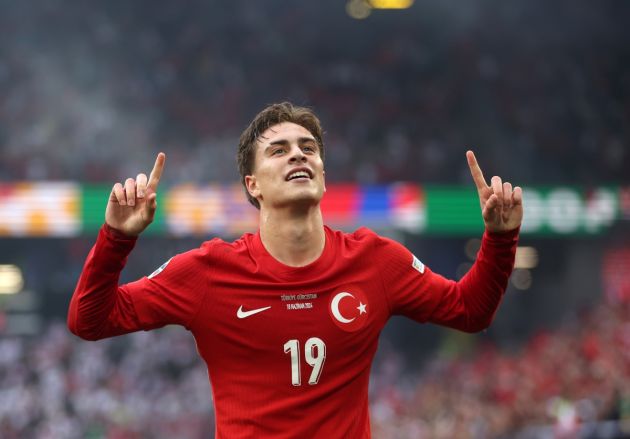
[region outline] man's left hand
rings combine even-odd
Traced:
[[[482,172],[472,151],[467,151],[466,155],[472,176],[477,188],[484,222],[486,230],[493,232],[506,232],[518,228],[521,224],[523,215],[522,194],[522,189],[518,186],[513,188],[510,182],[503,182],[499,176],[492,177],[490,186],[488,186]]]

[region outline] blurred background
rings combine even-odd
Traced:
[[[256,228],[256,210],[248,205],[238,182],[235,154],[239,134],[256,113],[269,103],[287,100],[314,108],[325,126],[327,194],[322,205],[327,224],[350,231],[364,224],[403,243],[434,270],[450,278],[461,278],[474,260],[483,228],[464,152],[473,148],[488,180],[493,174],[524,187],[526,211],[515,268],[504,301],[490,330],[471,336],[394,317],[384,331],[371,379],[372,430],[374,438],[630,438],[630,95],[630,3],[626,1],[563,1],[549,2],[365,0],[187,2],[43,0],[29,3],[0,0],[0,438],[211,438],[214,434],[213,406],[206,370],[187,331],[176,327],[89,343],[70,335],[64,323],[67,307],[85,258],[101,225],[111,184],[150,170],[158,150],[169,156],[160,192],[158,217],[133,251],[122,279],[126,282],[148,274],[170,257],[217,235],[228,241]]]

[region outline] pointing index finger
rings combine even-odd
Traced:
[[[473,179],[478,190],[484,189],[488,187],[482,172],[478,164],[475,156],[473,152],[469,150],[466,154],[467,159],[468,163]]]
[[[166,157],[164,153],[160,152],[157,157],[152,171],[151,171],[147,187],[153,189],[151,190],[156,191],[161,177],[165,162]]]

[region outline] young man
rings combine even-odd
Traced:
[[[419,322],[430,322],[474,333],[489,326],[511,274],[522,213],[522,192],[495,176],[488,187],[472,152],[466,155],[477,188],[486,229],[476,263],[458,283],[435,274],[400,244],[362,228],[350,234],[329,229],[323,222],[320,203],[325,191],[322,132],[318,119],[310,110],[285,103],[270,106],[259,113],[241,136],[238,157],[240,174],[250,202],[260,209],[260,230],[230,243],[215,238],[199,248],[173,257],[150,276],[119,287],[118,278],[139,234],[151,223],[156,209],[156,193],[166,158],[161,152],[148,179],[144,173],[114,186],[107,205],[105,222],[89,255],[69,307],[68,326],[75,335],[92,340],[180,323],[194,334],[199,352],[207,364],[215,401],[217,438],[369,438],[368,387],[370,367],[381,331],[391,315],[403,314]]]

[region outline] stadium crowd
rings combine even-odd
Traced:
[[[270,102],[286,99],[313,106],[323,119],[329,145],[327,175],[330,180],[368,183],[401,180],[443,183],[469,182],[463,151],[470,146],[479,149],[487,172],[498,172],[524,184],[574,181],[586,184],[629,181],[630,89],[627,73],[629,34],[626,29],[628,6],[625,2],[592,3],[585,0],[563,4],[544,2],[476,2],[466,6],[454,1],[417,5],[406,11],[373,14],[365,21],[354,21],[343,12],[344,2],[333,0],[300,3],[235,1],[217,7],[214,2],[192,1],[184,9],[170,2],[139,1],[89,4],[75,0],[42,2],[37,8],[25,2],[3,2],[0,20],[3,36],[0,40],[0,181],[49,179],[106,182],[146,169],[158,149],[169,153],[168,179],[172,181],[235,181],[234,158],[238,134],[257,111]]]
[[[371,382],[371,408],[373,436],[377,439],[415,438],[420,439],[530,437],[573,438],[578,428],[593,421],[630,419],[630,306],[599,305],[553,329],[541,332],[524,345],[510,352],[489,344],[474,350],[471,355],[435,359],[411,373],[396,354],[389,353],[376,365]],[[84,342],[70,335],[62,323],[52,325],[41,337],[33,338],[0,338],[0,437],[7,439],[37,438],[46,439],[103,438],[111,439],[162,438],[198,439],[213,437],[212,400],[205,367],[197,357],[194,343],[188,333],[175,327],[96,342]],[[537,426],[551,427],[552,436],[524,435]]]
[[[153,333],[137,333],[123,339],[112,339],[94,343],[85,343],[70,335],[64,323],[52,324],[45,333],[30,340],[23,338],[0,338],[0,436],[4,439],[22,439],[26,438],[53,439],[105,438],[110,439],[161,438],[213,438],[212,403],[206,370],[198,358],[195,345],[184,331],[169,330]]]
[[[389,375],[376,375],[371,408],[375,437],[387,439],[402,438],[531,438],[620,437],[619,432],[610,436],[581,436],[576,433],[586,424],[604,420],[630,420],[630,307],[601,305],[552,330],[540,332],[513,353],[488,345],[476,350],[471,357],[439,358],[429,363],[421,374],[409,376],[407,385],[390,386],[399,379],[394,366]],[[542,434],[536,427],[552,426],[551,433]]]

